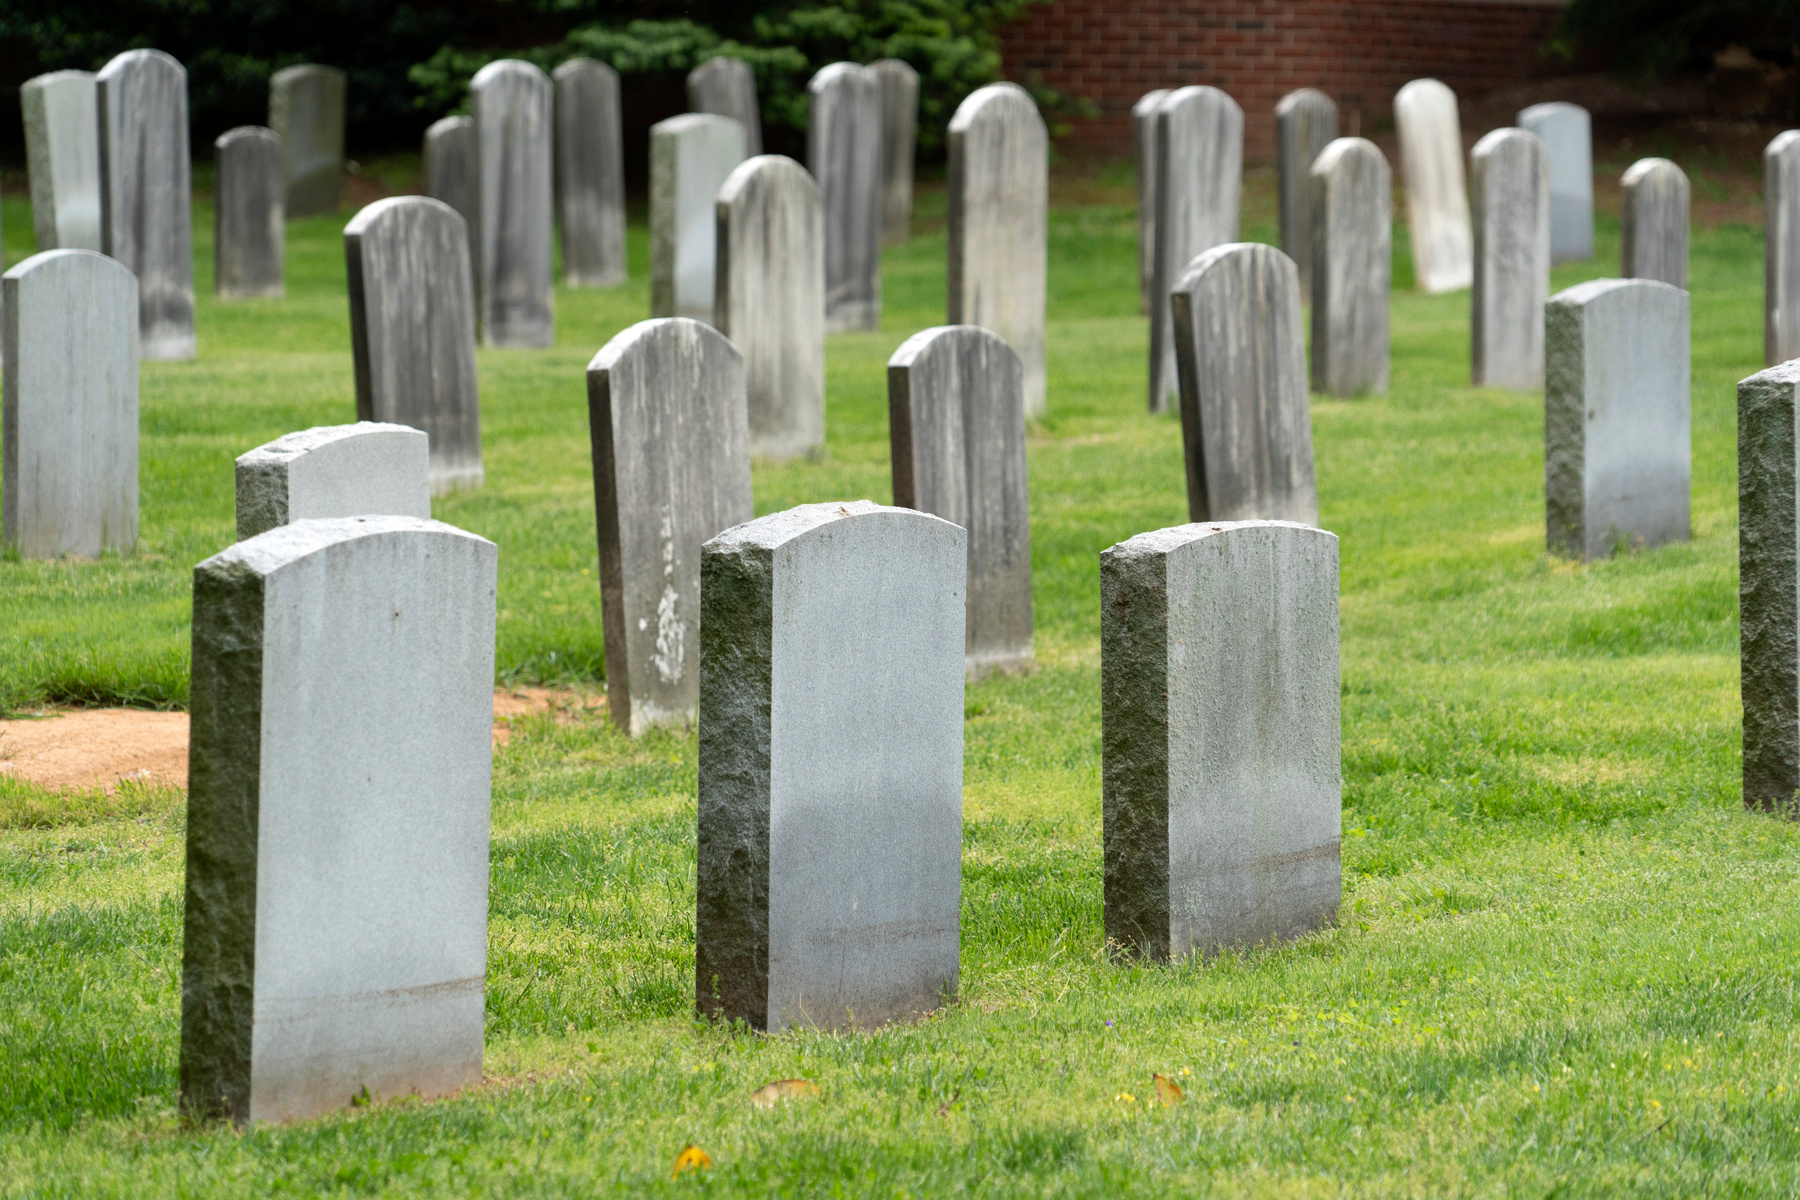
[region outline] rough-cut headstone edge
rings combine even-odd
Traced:
[[[1741,634],[1743,803],[1747,809],[1774,810],[1790,818],[1800,816],[1800,616],[1796,601],[1796,452],[1796,410],[1800,403],[1800,360],[1792,360],[1754,374],[1738,383],[1739,541]]]

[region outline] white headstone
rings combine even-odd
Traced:
[[[880,74],[856,63],[840,62],[823,67],[810,80],[809,167],[818,183],[825,226],[827,329],[832,332],[879,329],[881,316],[882,176],[883,95]]]
[[[1169,89],[1157,89],[1144,94],[1132,107],[1134,167],[1136,189],[1140,284],[1140,312],[1151,313],[1154,273],[1154,241],[1156,190],[1156,144],[1157,112]]]
[[[884,59],[870,65],[881,78],[883,101],[883,239],[886,244],[904,243],[910,236],[919,83],[917,71],[902,59]]]
[[[281,140],[285,154],[285,211],[290,218],[337,212],[344,164],[344,141],[346,110],[346,76],[342,70],[315,64],[301,64],[276,71],[270,78],[269,125]]]
[[[1313,289],[1311,272],[1313,221],[1311,211],[1313,188],[1310,169],[1320,152],[1338,136],[1338,108],[1328,95],[1314,88],[1303,88],[1286,94],[1276,106],[1277,154],[1281,248],[1294,260],[1299,273],[1303,301],[1311,302]]]
[[[1765,365],[1775,365],[1800,356],[1800,130],[1788,130],[1776,136],[1765,149]]]
[[[1542,386],[1544,379],[1543,309],[1549,293],[1550,229],[1547,154],[1541,141],[1524,130],[1512,128],[1491,131],[1478,142],[1471,154],[1472,213],[1474,233],[1474,275],[1471,301],[1472,379],[1476,385],[1528,390]]]
[[[1401,88],[1394,99],[1394,116],[1399,139],[1415,278],[1420,291],[1439,293],[1470,287],[1473,277],[1473,239],[1460,123],[1455,93],[1435,79],[1414,80]]]
[[[1690,190],[1688,178],[1678,165],[1664,158],[1647,158],[1636,161],[1621,177],[1622,203],[1621,277],[1653,279],[1686,290],[1688,282]]]
[[[553,91],[550,79],[537,66],[518,60],[500,60],[483,67],[470,82],[470,104],[477,155],[477,296],[483,345],[502,347],[546,347],[554,344],[554,287],[552,257]]]
[[[572,287],[614,287],[627,281],[625,197],[619,76],[612,67],[590,58],[576,58],[563,63],[554,70],[556,139],[556,192],[565,282]]]
[[[1311,383],[1315,390],[1339,397],[1387,390],[1389,374],[1389,309],[1391,285],[1392,178],[1390,168],[1378,147],[1362,138],[1335,139],[1314,159],[1310,174],[1313,191],[1309,209],[1313,227]]]
[[[1800,448],[1795,439],[1800,417],[1800,362],[1790,360],[1744,379],[1738,385],[1738,559],[1739,565],[1743,802],[1746,808],[1775,811],[1791,819],[1796,815],[1800,788],[1800,621],[1795,583],[1800,547],[1796,482]]]
[[[235,463],[237,538],[244,542],[272,528],[298,521],[379,514],[430,518],[429,438],[424,432],[407,426],[361,421],[351,425],[317,427],[288,434],[239,456]]]
[[[724,116],[737,120],[745,129],[745,156],[750,157],[762,154],[761,119],[754,72],[749,63],[741,59],[722,55],[708,60],[692,70],[687,77],[687,91],[690,111]]]
[[[1518,113],[1518,127],[1537,136],[1547,148],[1549,166],[1551,249],[1552,262],[1584,261],[1594,256],[1593,160],[1590,115],[1586,109],[1572,103],[1554,102],[1533,105]]]
[[[59,248],[101,250],[97,93],[95,77],[91,72],[69,70],[40,75],[26,82],[20,89],[36,240],[39,251]]]
[[[279,298],[285,294],[284,277],[286,180],[281,140],[269,129],[245,125],[231,130],[215,140],[215,293],[221,298]]]
[[[657,317],[684,317],[711,322],[715,306],[716,196],[733,169],[746,158],[743,124],[731,118],[708,114],[685,114],[652,125],[650,210],[652,314]]]

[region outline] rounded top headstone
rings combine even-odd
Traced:
[[[1489,158],[1502,153],[1515,154],[1525,154],[1547,160],[1548,150],[1543,141],[1535,134],[1519,127],[1503,127],[1489,132],[1476,142],[1470,153],[1472,159]]]
[[[1411,81],[1400,88],[1396,94],[1394,103],[1396,108],[1434,102],[1456,105],[1456,96],[1453,90],[1436,78],[1424,78]]]
[[[345,227],[345,236],[363,235],[378,224],[383,224],[409,214],[416,214],[419,219],[452,220],[459,228],[466,229],[464,218],[452,207],[440,200],[427,196],[406,195],[389,197],[373,202],[357,212]]]
[[[1547,300],[1548,305],[1584,306],[1602,298],[1619,293],[1632,293],[1642,296],[1666,295],[1671,302],[1686,303],[1687,292],[1663,281],[1641,278],[1604,278],[1581,282],[1557,293]]]
[[[220,135],[215,141],[215,148],[222,151],[236,143],[248,140],[270,143],[279,148],[281,140],[273,130],[262,126],[252,126],[246,125],[233,128]]]
[[[518,59],[500,59],[488,64],[475,74],[469,85],[472,90],[483,88],[503,79],[515,79],[523,82],[549,84],[549,77],[534,64]]]
[[[97,80],[108,81],[132,70],[152,70],[172,74],[185,84],[187,73],[182,63],[171,55],[163,51],[154,49],[137,49],[123,52],[110,59],[97,75]]]
[[[1292,259],[1278,248],[1264,243],[1236,242],[1210,248],[1193,258],[1178,281],[1175,291],[1193,292],[1207,275],[1221,268],[1256,271],[1272,271],[1293,289],[1297,303],[1298,289],[1298,270]]]
[[[976,120],[989,118],[996,115],[1017,115],[1021,117],[1029,113],[1039,126],[1043,125],[1041,114],[1028,92],[1017,84],[1008,81],[983,86],[968,95],[959,105],[949,125],[950,132],[963,132],[970,128]]]
[[[1685,172],[1674,162],[1665,158],[1655,157],[1648,157],[1636,161],[1628,167],[1621,177],[1621,185],[1627,187],[1634,186],[1653,176],[1661,176],[1673,181],[1678,180],[1684,185],[1688,182]]]
[[[803,189],[816,196],[818,184],[810,172],[800,163],[784,155],[765,154],[749,158],[738,164],[727,177],[717,196],[717,203],[721,205],[735,204],[754,186],[760,184],[777,187],[790,186]]]
[[[859,78],[869,69],[853,62],[841,61],[829,64],[816,72],[811,78],[808,84],[808,93],[817,94],[836,84],[845,77]]]
[[[1360,137],[1340,137],[1327,144],[1315,159],[1310,169],[1312,175],[1326,175],[1334,171],[1343,160],[1351,158],[1372,162],[1378,162],[1384,167],[1388,166],[1385,156],[1375,143]]]
[[[921,363],[936,351],[948,351],[983,343],[988,353],[1000,353],[1018,363],[1018,354],[1000,334],[981,326],[964,324],[933,327],[913,334],[894,351],[888,362],[889,368],[906,368]]]
[[[1296,109],[1303,107],[1314,107],[1328,110],[1335,113],[1337,109],[1335,101],[1326,93],[1319,89],[1308,87],[1289,92],[1278,101],[1275,110],[1277,117],[1286,115]]]
[[[664,317],[641,321],[614,336],[590,361],[586,370],[590,372],[615,370],[626,359],[654,352],[659,345],[686,342],[707,354],[725,354],[741,364],[742,354],[730,339],[705,322],[683,317]]]

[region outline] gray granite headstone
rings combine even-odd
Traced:
[[[703,547],[699,742],[696,988],[699,1011],[773,1033],[789,1028],[865,1029],[931,1012],[953,997],[958,983],[962,824],[964,585],[966,537],[959,527],[924,513],[856,502],[802,505],[726,531]]]
[[[476,195],[477,223],[476,295],[483,344],[498,347],[546,347],[554,344],[553,215],[553,90],[551,81],[537,66],[518,60],[500,60],[483,67],[470,82],[470,103],[478,162]]]
[[[825,438],[825,348],[823,224],[817,186],[807,170],[789,157],[771,155],[754,157],[737,166],[720,189],[717,201],[717,292],[713,324],[743,355],[751,454],[774,458],[791,458],[823,446]]]
[[[222,298],[280,297],[284,295],[285,204],[286,185],[281,140],[269,129],[245,125],[229,131],[215,140],[215,293]]]
[[[97,91],[94,73],[70,70],[49,73],[28,80],[20,90],[37,249],[101,249]]]
[[[1337,536],[1280,520],[1191,524],[1144,533],[1106,549],[1101,558],[1101,671],[1105,930],[1108,943],[1149,960],[1169,960],[1305,934],[1331,923],[1341,901],[1341,752]]]
[[[1299,273],[1303,302],[1312,303],[1312,249],[1313,221],[1311,211],[1313,186],[1309,170],[1321,151],[1338,136],[1338,108],[1328,95],[1314,88],[1302,88],[1286,94],[1276,105],[1277,157],[1281,248],[1294,260]]]
[[[1473,277],[1473,238],[1457,97],[1447,86],[1434,79],[1414,80],[1400,89],[1394,100],[1394,117],[1399,139],[1415,280],[1420,291],[1439,293],[1470,287]]]
[[[1310,208],[1313,231],[1311,385],[1315,390],[1337,396],[1387,392],[1389,374],[1389,309],[1391,285],[1392,174],[1378,146],[1361,138],[1334,139],[1314,160],[1310,174],[1313,191]]]
[[[446,204],[462,216],[469,231],[469,261],[472,269],[477,257],[476,235],[477,229],[476,199],[478,167],[473,120],[466,115],[441,118],[427,129],[424,141],[425,194]]]
[[[614,287],[627,281],[625,198],[619,77],[612,67],[588,57],[566,61],[555,69],[556,193],[565,281],[570,287]]]
[[[616,726],[634,736],[655,725],[691,723],[700,691],[701,546],[709,537],[754,517],[743,359],[729,339],[706,324],[678,317],[643,321],[616,335],[590,362],[587,373],[609,709]]]
[[[1154,275],[1154,234],[1155,222],[1157,145],[1156,140],[1157,112],[1169,89],[1157,89],[1144,94],[1132,107],[1134,169],[1136,190],[1140,285],[1140,312],[1151,312]]]
[[[430,518],[429,435],[408,426],[363,421],[350,425],[317,427],[288,434],[237,457],[235,465],[237,537],[243,542],[272,528],[297,521],[379,514]]]
[[[4,482],[0,497],[0,543],[29,559],[74,555],[96,557],[104,548],[128,553],[136,544],[138,520],[139,369],[137,279],[114,259],[86,250],[50,250],[27,258],[0,277],[0,307],[4,313],[0,344],[5,364],[0,446]]]
[[[1181,384],[1181,408],[1191,521],[1288,520],[1317,526],[1318,508],[1311,435],[1303,329],[1297,271],[1291,260],[1276,248],[1258,243],[1237,243],[1216,247],[1198,256],[1173,289],[1172,309]]]
[[[1796,468],[1800,453],[1795,431],[1800,428],[1800,361],[1789,360],[1738,383],[1738,472],[1743,801],[1748,809],[1773,809],[1792,819],[1800,816],[1800,592],[1796,585],[1800,542]]]
[[[883,101],[883,240],[888,244],[904,243],[910,235],[919,84],[917,72],[909,63],[898,59],[883,59],[870,65],[881,78]]]
[[[883,104],[881,77],[870,68],[841,61],[822,68],[810,80],[809,168],[818,183],[825,226],[827,329],[831,332],[879,329],[881,312]]]
[[[1686,291],[1653,280],[1599,280],[1586,282],[1558,293],[1545,306],[1546,376],[1545,392],[1547,540],[1550,551],[1582,559],[1603,558],[1621,547],[1646,548],[1689,538],[1691,436],[1689,303]]]
[[[997,333],[967,325],[928,329],[906,340],[888,361],[888,381],[893,490],[896,505],[934,514],[966,529],[968,537],[965,663],[971,681],[990,673],[1026,671],[1034,664],[1029,499],[1022,367],[1017,356]]]
[[[683,114],[651,126],[650,234],[652,315],[658,317],[684,317],[711,322],[714,313],[716,284],[716,197],[725,180],[744,159],[744,125],[734,119],[710,114]]]
[[[360,211],[344,229],[359,420],[398,423],[425,431],[430,436],[431,482],[434,493],[481,485],[483,477],[475,354],[474,312],[466,224],[444,203],[427,197],[403,196],[380,200]]]
[[[1788,130],[1776,136],[1765,149],[1765,365],[1774,365],[1800,356],[1800,130]]]
[[[1594,217],[1591,118],[1586,108],[1568,102],[1549,102],[1530,106],[1518,113],[1518,127],[1537,136],[1546,145],[1549,165],[1552,263],[1590,260],[1594,255]]]
[[[740,122],[745,132],[745,157],[762,155],[761,119],[754,72],[748,61],[728,56],[719,56],[706,61],[689,73],[686,84],[690,111],[730,117]]]
[[[346,109],[346,75],[341,69],[315,64],[299,64],[275,72],[270,78],[269,125],[281,140],[285,152],[286,212],[289,219],[337,211],[344,165],[344,144]]]
[[[191,707],[182,978],[180,1105],[188,1114],[257,1124],[310,1118],[358,1103],[449,1094],[482,1081],[488,894],[497,549],[493,543],[448,525],[407,516],[365,516],[289,523],[234,545],[194,569]]]
[[[1531,391],[1544,382],[1543,308],[1549,292],[1550,246],[1548,159],[1542,141],[1524,130],[1510,128],[1491,131],[1471,151],[1471,211],[1474,240],[1474,271],[1471,302],[1471,380],[1478,385]]]
[[[196,353],[191,215],[191,181],[186,71],[179,62],[160,50],[132,50],[114,57],[97,75],[102,250],[132,270],[139,280],[140,352],[145,359],[166,360],[192,359]]]
[[[1621,177],[1622,203],[1621,277],[1653,279],[1686,290],[1688,282],[1690,187],[1688,178],[1679,166],[1664,158],[1647,158],[1636,161]]]
[[[1045,326],[1047,297],[1048,193],[1048,134],[1030,94],[1014,83],[999,83],[980,88],[963,100],[949,126],[948,322],[986,327],[1000,335],[1018,356],[1024,371],[1024,403],[1026,416],[1042,416],[1046,410]]]

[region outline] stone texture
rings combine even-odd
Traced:
[[[818,184],[825,225],[826,281],[827,332],[879,329],[881,312],[882,178],[883,88],[878,72],[855,63],[841,62],[822,67],[809,81],[808,165]]]
[[[114,259],[87,250],[51,250],[27,258],[0,277],[4,322],[0,340],[5,366],[0,427],[0,542],[27,559],[76,555],[94,557],[105,548],[127,553],[135,547],[138,519],[139,351],[137,280]]]
[[[1134,169],[1136,189],[1140,284],[1140,312],[1150,313],[1154,278],[1156,179],[1156,144],[1157,112],[1169,89],[1156,89],[1144,94],[1132,107]]]
[[[982,326],[1000,335],[1017,354],[1023,369],[1025,414],[1038,417],[1046,411],[1045,331],[1047,288],[1048,137],[1045,125],[1028,93],[1016,84],[1000,83],[978,89],[963,100],[949,125],[948,323]]]
[[[882,179],[884,244],[898,244],[907,241],[910,235],[919,84],[917,72],[909,63],[898,59],[883,59],[870,65],[881,79],[883,102],[883,168]]]
[[[1686,290],[1688,284],[1690,181],[1678,165],[1664,158],[1638,159],[1621,177],[1622,201],[1622,277],[1657,280]]]
[[[36,243],[39,250],[74,249],[102,250],[96,77],[92,72],[68,70],[36,76],[20,88]]]
[[[195,567],[179,1101],[187,1114],[259,1123],[310,1118],[366,1100],[440,1096],[482,1082],[497,547],[465,531],[409,516],[371,516],[291,523],[235,545]]]
[[[1238,243],[1214,248],[1199,256],[1173,289],[1172,304],[1181,378],[1181,403],[1190,517],[1192,521],[1287,520],[1317,526],[1318,514],[1297,269],[1282,251],[1260,243]]]
[[[1774,365],[1800,356],[1800,130],[1788,130],[1775,137],[1765,149],[1765,365]]]
[[[425,431],[430,437],[432,491],[479,486],[483,479],[477,382],[474,352],[474,313],[466,227],[461,217],[439,200],[403,195],[380,200],[360,211],[344,229],[359,420],[398,423]]]
[[[707,114],[685,114],[651,126],[651,176],[650,219],[653,316],[712,321],[716,298],[716,197],[728,176],[744,159],[744,125],[731,118]]]
[[[1471,302],[1471,380],[1477,385],[1530,391],[1544,384],[1544,305],[1549,293],[1550,247],[1548,157],[1542,142],[1523,129],[1496,129],[1479,140],[1471,153],[1472,212],[1474,235],[1474,273]]]
[[[518,60],[500,60],[483,67],[470,82],[470,105],[478,163],[476,185],[477,232],[476,293],[483,345],[499,347],[545,348],[555,342],[552,234],[553,190],[553,90],[551,80],[534,65]]]
[[[1473,277],[1473,241],[1470,206],[1465,179],[1462,137],[1456,95],[1436,79],[1421,79],[1405,84],[1394,97],[1394,117],[1399,139],[1416,286],[1427,293],[1441,293],[1470,287]]]
[[[1315,227],[1310,242],[1313,255],[1312,292],[1311,386],[1317,391],[1339,396],[1387,392],[1389,374],[1389,308],[1391,288],[1392,177],[1388,163],[1377,146],[1361,138],[1335,139],[1316,157],[1311,168],[1312,196],[1308,210]]]
[[[1602,279],[1567,288],[1549,300],[1544,317],[1547,368],[1545,392],[1547,539],[1550,552],[1585,559],[1605,557],[1621,546],[1644,548],[1689,539],[1690,417],[1689,301],[1686,291],[1655,281]]]
[[[1800,455],[1795,433],[1800,421],[1800,362],[1788,361],[1742,380],[1738,386],[1738,461],[1743,800],[1748,809],[1775,809],[1791,819],[1800,815],[1800,610],[1797,606],[1796,558],[1800,547],[1800,530],[1797,526],[1796,463]]]
[[[288,218],[296,218],[338,211],[344,163],[344,143],[346,108],[346,75],[341,69],[315,64],[299,64],[275,72],[270,78],[269,125],[281,140],[285,154],[285,205]]]
[[[801,506],[728,530],[703,549],[696,948],[697,1001],[701,1012],[775,1033],[788,1028],[865,1029],[935,1010],[956,992],[959,963],[965,536],[961,529],[932,515],[858,502]]]
[[[1162,961],[1304,934],[1329,924],[1341,903],[1341,764],[1337,537],[1288,521],[1244,521],[1186,525],[1138,535],[1103,552],[1101,563],[1104,899],[1106,940],[1131,954]]]
[[[686,84],[690,112],[731,117],[743,126],[745,138],[745,158],[763,154],[760,112],[754,71],[746,60],[720,55],[702,63],[688,74]]]
[[[269,128],[246,126],[230,130],[215,141],[215,293],[222,298],[282,297],[284,293],[285,204],[286,185],[281,141]]]
[[[824,232],[817,186],[804,167],[783,155],[752,157],[729,175],[717,198],[717,286],[714,325],[733,342],[743,356],[751,454],[775,458],[791,458],[823,446],[825,433],[824,381],[825,377]]]
[[[350,425],[318,427],[285,435],[236,458],[237,538],[242,542],[278,526],[306,520],[361,516],[375,514],[430,518],[429,437],[422,431],[407,426],[361,421]]]
[[[1594,257],[1594,214],[1591,121],[1588,110],[1568,102],[1550,102],[1530,106],[1518,113],[1518,126],[1538,137],[1546,146],[1549,168],[1551,263],[1588,260]]]
[[[950,326],[923,331],[905,341],[888,361],[888,381],[893,490],[897,506],[931,513],[966,529],[968,542],[965,671],[971,681],[993,672],[1025,671],[1034,664],[1029,495],[1022,368],[1017,355],[998,334],[975,326]]]
[[[463,218],[469,233],[469,262],[472,270],[478,254],[476,242],[476,184],[478,169],[473,121],[467,116],[444,117],[431,125],[425,135],[423,152],[426,195],[446,203]]]
[[[1286,94],[1276,106],[1277,156],[1281,248],[1293,259],[1298,268],[1303,302],[1312,302],[1313,227],[1311,166],[1322,150],[1338,136],[1338,107],[1327,94],[1314,88],[1302,88]]]
[[[190,161],[186,70],[172,56],[157,50],[130,50],[111,59],[97,76],[102,249],[137,275],[140,312],[139,351],[145,359],[191,360],[196,354],[192,249]]]
[[[1213,247],[1237,241],[1241,200],[1243,111],[1229,95],[1213,87],[1185,87],[1169,93],[1157,113],[1157,208],[1155,220],[1156,251],[1150,326],[1149,411],[1163,413],[1180,394],[1169,296],[1196,256]]]
[[[675,317],[641,322],[615,336],[588,364],[588,386],[609,710],[616,725],[634,736],[657,724],[691,723],[700,689],[701,544],[722,530],[752,520],[753,510],[743,358],[728,338],[703,323]]]
[[[565,280],[570,287],[615,287],[628,279],[620,90],[619,77],[612,67],[590,58],[576,58],[560,64],[553,73],[555,91],[556,195]]]

